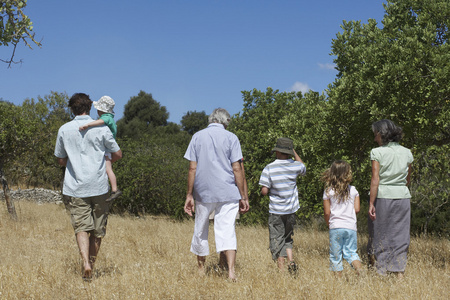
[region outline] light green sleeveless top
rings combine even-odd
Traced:
[[[372,149],[370,155],[370,159],[379,162],[380,166],[379,177],[380,175],[380,181],[378,189],[377,198],[398,199],[410,198],[411,196],[408,188],[406,185],[409,166],[413,161],[413,157],[411,151],[395,142],[391,142],[386,145]]]

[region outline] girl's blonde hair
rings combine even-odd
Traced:
[[[329,190],[334,190],[338,203],[347,201],[349,197],[349,185],[352,180],[352,172],[350,164],[342,160],[338,160],[333,162],[331,166],[322,174],[321,180],[325,182],[325,190],[328,195]]]

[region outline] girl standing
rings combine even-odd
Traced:
[[[325,183],[325,188],[323,196],[324,212],[325,221],[329,227],[330,255],[330,269],[336,272],[336,276],[341,276],[343,268],[342,261],[343,257],[356,271],[359,275],[362,266],[357,251],[357,234],[356,215],[360,209],[360,201],[359,194],[355,187],[350,185],[352,178],[351,166],[346,161],[340,160],[336,160],[323,174],[322,179]]]

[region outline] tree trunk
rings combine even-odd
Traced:
[[[3,171],[4,170],[0,169],[0,180],[2,184],[3,190],[5,197],[7,209],[12,219],[17,220],[17,216],[15,208],[14,203],[11,197],[10,197],[8,184],[6,178],[3,173]]]

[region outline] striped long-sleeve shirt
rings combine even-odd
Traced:
[[[269,209],[269,213],[282,214],[288,214],[296,212],[299,208],[298,192],[296,180],[299,175],[306,175],[306,168],[303,163],[289,159],[284,160],[282,159],[276,159],[275,161],[267,165],[262,172],[259,183],[259,185],[264,186],[270,189],[269,196],[270,200]]]

